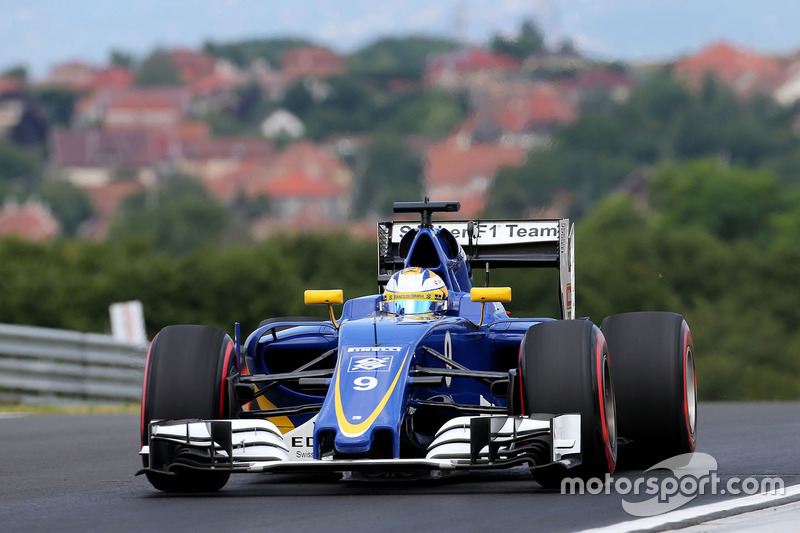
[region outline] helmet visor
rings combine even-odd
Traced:
[[[387,313],[398,315],[409,315],[430,314],[444,310],[444,302],[440,300],[417,300],[403,299],[384,302],[384,308]]]

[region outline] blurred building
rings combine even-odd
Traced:
[[[434,56],[427,60],[424,73],[424,81],[426,86],[450,91],[461,90],[468,90],[487,81],[505,78],[508,74],[517,70],[521,64],[514,57],[500,55],[496,55],[485,49],[472,47]]]
[[[132,86],[135,75],[130,69],[118,66],[111,66],[98,68],[88,63],[80,61],[70,61],[55,65],[42,83],[43,86],[60,86],[76,92],[125,89]]]
[[[259,129],[263,136],[270,139],[296,139],[302,137],[305,133],[305,127],[297,116],[285,109],[278,109],[273,112],[264,119],[260,125]]]
[[[712,74],[720,81],[730,86],[738,96],[747,98],[760,93],[771,95],[783,78],[783,68],[776,58],[754,52],[727,42],[716,42],[705,47],[696,53],[681,58],[675,64],[675,73],[687,81],[690,86],[699,88],[708,74]]]
[[[60,225],[47,204],[34,200],[30,200],[23,204],[18,204],[15,200],[7,199],[0,208],[0,237],[12,237],[39,242],[49,241],[55,238],[60,232]]]
[[[345,65],[343,59],[329,49],[316,46],[302,46],[293,48],[284,53],[282,57],[283,66],[282,75],[286,83],[292,83],[305,78],[313,78],[324,79],[344,73]]]
[[[504,166],[520,166],[525,160],[526,150],[517,146],[503,146],[496,144],[474,143],[464,136],[455,135],[430,147],[426,153],[427,162],[424,179],[425,195],[435,200],[458,199],[461,203],[461,208],[456,218],[475,218],[481,215],[487,203],[489,190],[499,169]]]
[[[167,139],[162,132],[150,130],[118,130],[82,129],[80,130],[56,130],[52,133],[50,141],[50,163],[59,174],[75,185],[85,187],[104,185],[119,178],[134,179],[144,183],[155,181],[157,166],[166,164],[169,160],[168,145]]]

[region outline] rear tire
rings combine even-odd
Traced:
[[[697,399],[693,344],[689,327],[681,315],[667,312],[637,312],[609,316],[603,322],[601,327],[609,346],[617,395],[618,434],[630,442],[623,447],[621,465],[633,468],[647,467],[672,456],[693,452],[696,446]]]
[[[523,339],[520,351],[520,368],[523,414],[543,413],[558,414],[577,413],[581,415],[581,437],[582,465],[570,470],[557,466],[552,468],[534,469],[534,478],[545,488],[557,488],[565,477],[600,477],[613,472],[616,464],[617,448],[614,388],[606,343],[600,330],[588,320],[564,320],[538,324],[530,328]]]
[[[239,364],[231,338],[222,330],[205,326],[179,325],[164,327],[153,340],[148,353],[143,387],[141,421],[141,441],[143,445],[148,443],[148,427],[151,420],[203,419],[207,420],[232,418],[239,409],[238,405],[231,405],[228,392],[228,377],[239,372]],[[212,492],[221,489],[228,481],[229,473],[194,471],[182,471],[169,474],[147,472],[146,476],[154,488],[167,492]],[[143,457],[143,466],[148,467],[148,457]]]

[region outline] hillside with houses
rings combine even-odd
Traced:
[[[695,53],[660,64],[630,65],[593,59],[580,54],[567,40],[554,49],[546,48],[536,26],[526,21],[516,42],[497,38],[485,47],[417,37],[383,39],[346,57],[307,41],[287,39],[208,44],[202,49],[158,49],[139,61],[117,51],[104,66],[73,60],[54,65],[45,79],[31,81],[18,68],[0,76],[0,234],[41,241],[70,237],[100,240],[153,233],[159,210],[194,209],[225,213],[214,224],[226,226],[206,233],[237,242],[257,241],[277,233],[337,230],[369,236],[394,199],[458,199],[463,207],[458,216],[472,218],[495,214],[503,205],[496,178],[502,169],[522,169],[532,156],[552,149],[556,134],[586,116],[623,105],[637,88],[663,70],[698,91],[710,74],[742,100],[765,96],[789,109],[800,97],[800,56],[776,57],[762,55],[727,42],[710,43]],[[569,215],[574,191],[565,186],[563,194],[542,195],[516,215]],[[182,202],[173,181],[194,181],[193,202]],[[197,232],[207,231],[206,221],[199,215]],[[143,218],[132,212],[138,209],[151,213]]]
[[[208,43],[196,49],[157,49],[140,58],[116,49],[102,65],[74,58],[56,65],[40,79],[31,79],[21,65],[0,72],[0,322],[87,331],[109,331],[108,304],[140,299],[150,336],[168,324],[206,324],[228,329],[234,319],[251,329],[269,316],[308,315],[302,296],[306,288],[339,287],[348,298],[375,293],[375,222],[389,216],[395,200],[460,200],[463,218],[568,217],[576,223],[576,300],[580,316],[599,317],[635,310],[679,310],[692,326],[703,399],[800,399],[800,271],[800,51],[778,55],[761,54],[732,42],[710,42],[683,56],[634,65],[585,54],[565,39],[552,45],[529,20],[514,37],[496,35],[487,43],[469,45],[431,36],[385,37],[347,55],[303,39],[286,37]],[[492,272],[492,284],[513,286],[514,298],[506,307],[515,317],[558,316],[559,304],[547,271],[511,270]],[[476,285],[484,282],[484,272],[474,272]]]

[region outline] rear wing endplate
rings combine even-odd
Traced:
[[[477,269],[510,268],[559,268],[562,317],[566,319],[575,319],[574,225],[567,219],[541,219],[534,220],[437,221],[432,223],[434,228],[447,229],[463,249],[472,268]],[[403,268],[405,260],[399,253],[400,240],[408,231],[418,228],[418,224],[412,221],[388,221],[378,223],[379,277],[383,277]]]

